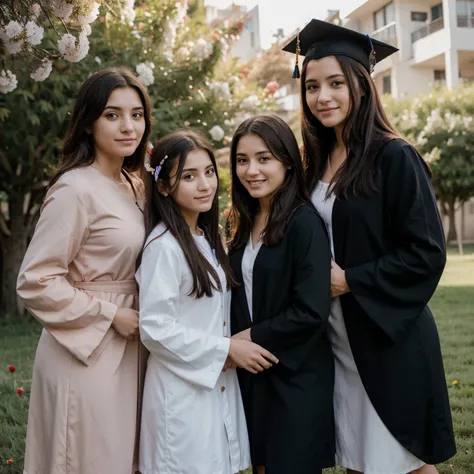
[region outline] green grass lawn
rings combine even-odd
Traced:
[[[460,256],[455,248],[450,251],[448,264],[439,287],[430,304],[437,321],[441,339],[454,423],[458,452],[456,456],[447,462],[437,467],[442,474],[474,474],[474,246],[467,246],[464,255]],[[27,408],[31,382],[31,372],[35,349],[40,330],[37,324],[29,318],[28,322],[20,324],[14,322],[0,326],[0,474],[22,474],[22,466]],[[324,474],[338,474],[345,471],[339,469],[329,469]],[[16,366],[17,371],[12,375],[6,367],[11,364]],[[19,386],[24,389],[23,395],[17,395],[16,390]],[[7,459],[12,459],[14,464],[6,465]]]

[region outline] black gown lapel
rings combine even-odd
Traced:
[[[242,262],[245,248],[240,248],[235,251],[234,258],[237,264],[234,269],[235,276],[240,285],[238,289],[238,294],[241,301],[241,306],[243,313],[241,317],[246,320],[249,328],[252,324],[252,322],[248,308],[248,303],[245,290],[242,271]]]

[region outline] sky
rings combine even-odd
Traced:
[[[260,17],[260,29],[261,45],[265,50],[272,44],[272,35],[279,28],[283,28],[285,36],[289,35],[299,27],[300,29],[313,18],[324,20],[327,16],[327,10],[330,9],[334,10],[344,8],[350,5],[361,3],[356,0],[331,0],[327,1],[321,0],[234,0],[234,4],[247,6],[248,11],[258,4]],[[205,0],[205,4],[215,6],[219,8],[227,8],[232,2],[232,0]]]

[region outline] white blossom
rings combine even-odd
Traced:
[[[101,61],[100,57],[96,56],[94,59],[96,63],[100,65],[102,64],[102,59]]]
[[[14,55],[21,51],[22,48],[24,43],[23,41],[11,41],[9,42],[4,44],[8,54],[13,55]]]
[[[100,7],[99,3],[93,1],[89,4],[88,5],[88,13],[85,15],[79,15],[77,19],[78,22],[81,26],[88,25],[94,22],[97,18],[99,14],[99,7]]]
[[[241,102],[240,107],[243,109],[253,109],[259,106],[260,102],[260,101],[256,95],[251,95],[246,98]]]
[[[52,63],[50,60],[44,59],[41,65],[34,73],[30,74],[30,77],[36,81],[40,82],[43,81],[48,78],[52,70]]]
[[[211,128],[209,132],[211,136],[214,141],[220,141],[224,138],[225,134],[224,130],[218,125],[215,125],[215,126]]]
[[[210,85],[209,87],[212,92],[215,98],[215,99],[220,100],[227,101],[232,97],[228,82],[216,82],[211,84]]]
[[[17,53],[21,50],[23,45],[23,41],[22,40],[18,41],[12,41],[7,33],[5,28],[0,27],[0,41],[2,41],[7,52],[9,54],[13,55]]]
[[[181,47],[180,47],[176,53],[177,57],[182,60],[188,59],[191,53],[189,49],[187,47],[183,46]]]
[[[124,0],[124,5],[121,12],[121,22],[124,23],[129,24],[127,25],[132,26],[136,16],[136,14],[134,6],[135,0]],[[145,15],[148,16],[147,14],[152,15],[148,13],[150,12],[145,12]]]
[[[72,3],[69,3],[65,0],[56,0],[53,4],[53,11],[54,15],[60,18],[66,22],[68,22],[73,12],[73,7],[74,7]]]
[[[33,21],[29,21],[26,25],[25,30],[26,28],[26,33],[27,37],[26,39],[28,43],[32,45],[36,45],[40,44],[43,38],[44,34],[44,28],[38,25]]]
[[[83,26],[82,30],[85,34],[86,36],[90,36],[91,32],[92,34],[92,29],[90,25],[88,24],[87,24]]]
[[[188,11],[188,1],[186,0],[182,0],[176,3],[177,14],[178,22],[183,23]]]
[[[41,6],[37,3],[35,3],[31,5],[30,9],[33,15],[34,19],[37,19],[40,15],[42,10]]]
[[[163,53],[167,53],[172,55],[172,51],[175,45],[176,40],[177,36],[177,26],[174,22],[170,20],[166,24],[163,34],[162,47]]]
[[[14,74],[9,70],[2,70],[0,73],[0,93],[6,94],[10,92],[11,92],[17,88],[18,82],[16,78],[16,75]]]
[[[150,63],[141,63],[136,66],[136,71],[138,74],[138,79],[146,86],[152,85],[154,82],[154,76],[152,68]]]
[[[4,28],[4,30],[6,34],[9,39],[13,39],[22,34],[24,28],[21,24],[16,21],[10,21]]]
[[[212,54],[213,50],[213,45],[205,40],[201,38],[196,41],[196,42],[193,47],[193,54],[199,59],[204,60],[206,59]]]
[[[76,43],[76,39],[73,35],[69,34],[65,34],[58,42],[58,47],[61,54],[65,59],[71,62],[77,62],[83,59],[87,54],[89,50],[89,41],[85,32],[81,32],[77,41],[77,46]]]

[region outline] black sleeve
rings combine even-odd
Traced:
[[[383,192],[391,230],[394,234],[395,248],[390,252],[376,260],[345,270],[347,283],[354,297],[370,318],[395,342],[401,338],[410,322],[419,316],[435,291],[446,262],[446,252],[444,234],[434,195],[426,166],[414,148],[405,143],[394,147],[394,155],[383,158],[382,166]]]
[[[296,344],[303,339],[307,339],[320,330],[324,328],[330,312],[330,273],[331,257],[328,239],[324,223],[314,210],[302,209],[289,225],[287,238],[290,246],[291,266],[288,270],[292,273],[291,304],[280,313],[274,317],[252,326],[251,331],[251,340],[273,351],[282,362],[286,351],[280,350]],[[292,367],[293,363],[289,361],[288,365]]]

